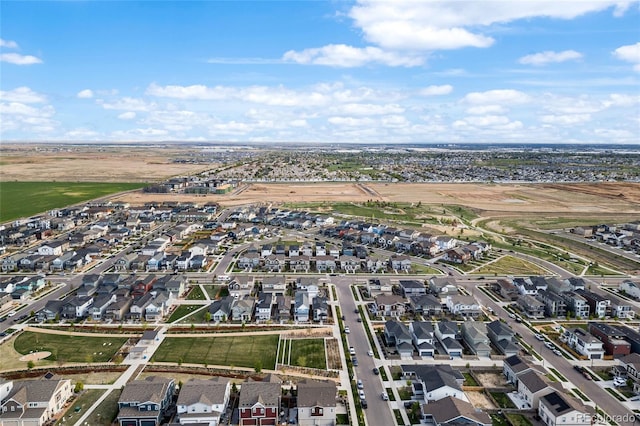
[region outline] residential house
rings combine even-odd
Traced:
[[[235,298],[231,296],[226,296],[212,302],[208,309],[211,315],[211,321],[220,322],[225,322],[229,321],[232,317],[232,309],[236,302]]]
[[[540,301],[533,296],[529,294],[519,296],[517,303],[521,310],[527,317],[536,319],[537,318],[544,318],[545,314],[545,304]],[[537,295],[537,289],[536,292]]]
[[[475,318],[480,316],[482,312],[479,304],[473,296],[469,295],[463,295],[456,294],[452,295],[446,295],[445,302],[447,307],[452,315]]]
[[[273,306],[273,293],[264,293],[262,292],[258,294],[258,300],[255,314],[255,318],[257,322],[262,321],[267,321],[271,319]]]
[[[393,271],[404,272],[410,272],[412,263],[410,257],[405,255],[399,255],[393,254],[390,259],[390,266]]]
[[[231,383],[228,378],[217,377],[208,380],[198,379],[192,379],[183,384],[180,389],[177,401],[177,417],[181,425],[204,424],[210,426],[218,426],[222,416],[225,412],[229,401],[231,388]]]
[[[116,301],[116,296],[113,294],[104,294],[95,297],[93,303],[89,309],[89,314],[94,321],[98,321],[102,320],[107,310],[108,306]]]
[[[546,316],[551,317],[565,317],[567,312],[566,302],[562,296],[554,292],[547,290],[540,290],[536,298],[543,303],[545,307],[544,311]]]
[[[254,298],[247,294],[240,298],[233,298],[238,301],[232,306],[232,313],[231,318],[235,321],[240,321],[244,323],[251,321],[256,302]]]
[[[154,297],[152,293],[146,293],[146,294],[139,296],[134,297],[133,302],[130,308],[129,312],[126,316],[129,320],[138,321],[142,321],[144,318],[146,309],[152,302]]]
[[[436,316],[442,314],[442,304],[440,300],[430,293],[426,295],[416,296],[409,296],[409,306],[413,312],[418,313],[429,316]]]
[[[454,279],[448,278],[439,278],[433,277],[429,279],[429,288],[430,292],[437,296],[442,297],[453,294],[458,294],[458,288],[457,284]]]
[[[428,356],[432,356],[435,354],[434,337],[434,328],[432,322],[420,321],[415,321],[409,324],[409,329],[412,336],[412,341],[417,351],[419,356],[423,357]]]
[[[394,347],[395,349],[401,357],[411,357],[413,354],[413,339],[412,334],[407,326],[400,322],[394,320],[385,321],[384,332],[384,336],[386,344],[391,347]]]
[[[399,286],[402,292],[402,295],[406,298],[414,296],[426,295],[427,291],[426,287],[424,283],[418,280],[399,280]]]
[[[150,293],[154,296],[150,302],[145,308],[144,313],[145,320],[151,322],[157,321],[163,318],[168,313],[170,306],[175,302],[175,296],[171,293],[167,291],[158,291],[154,290]]]
[[[308,273],[311,268],[311,262],[309,257],[304,255],[299,255],[297,256],[291,256],[289,259],[289,270],[293,272],[301,272]]]
[[[336,382],[329,380],[323,381],[307,379],[303,379],[297,383],[297,394],[298,424],[301,426],[332,426],[336,424],[336,411],[337,391]]]
[[[463,340],[467,345],[472,353],[480,357],[489,357],[491,353],[491,349],[489,345],[490,341],[487,335],[487,330],[486,326],[483,322],[473,321],[465,321],[462,325],[461,332]]]
[[[239,426],[249,426],[276,425],[279,418],[282,392],[281,391],[282,382],[277,376],[269,375],[261,381],[254,381],[251,379],[242,383],[238,406],[239,414]]]
[[[401,296],[393,295],[382,294],[375,296],[374,300],[376,315],[378,316],[399,317],[404,315],[406,310],[405,307],[405,300]]]
[[[539,405],[539,399],[543,396],[556,391],[549,380],[544,376],[533,370],[529,370],[519,376],[518,385],[518,392],[524,400],[526,405],[518,408],[525,409],[537,409]]]
[[[256,269],[260,264],[260,255],[255,252],[246,252],[239,256],[237,263],[237,267],[250,270]]]
[[[61,318],[72,319],[83,318],[88,315],[90,306],[93,304],[93,299],[90,297],[84,297],[74,296],[64,301],[66,302],[62,305],[61,314]]]
[[[442,257],[443,260],[449,262],[459,264],[465,264],[471,260],[472,258],[471,254],[467,251],[459,247],[458,248],[454,248],[446,251]]]
[[[612,315],[612,308],[611,299],[603,296],[599,294],[586,290],[577,290],[576,292],[582,296],[586,301],[589,306],[590,315],[601,319]]]
[[[419,400],[421,399],[428,403],[440,400],[447,397],[453,397],[468,402],[468,399],[462,389],[462,384],[464,381],[464,376],[457,370],[448,365],[436,365],[412,364],[410,365],[401,365],[403,376],[407,379],[412,380],[412,387],[414,392],[414,396]]]
[[[492,286],[493,290],[500,294],[501,297],[508,301],[516,301],[520,293],[519,294],[518,288],[511,281],[504,279],[498,279]]]
[[[3,398],[0,402],[0,424],[8,426],[40,426],[49,423],[59,413],[64,409],[66,403],[73,394],[73,388],[69,379],[62,379],[48,373],[45,377],[35,380],[8,382],[7,387],[3,386]]]
[[[463,352],[463,348],[459,341],[461,337],[456,323],[449,321],[443,320],[436,323],[435,330],[435,335],[441,345],[447,354],[451,356],[461,357]]]
[[[116,301],[108,306],[104,315],[104,320],[116,321],[120,321],[124,320],[129,311],[130,307],[133,303],[133,299],[129,297],[123,296],[118,297],[116,294]]]
[[[343,255],[339,257],[340,269],[348,273],[354,273],[360,271],[361,267],[361,260],[354,256]]]
[[[496,320],[487,324],[487,334],[491,342],[501,355],[510,356],[518,354],[519,353],[519,349],[514,342],[514,332],[507,324],[499,320]]]
[[[590,308],[588,303],[586,299],[576,292],[572,291],[561,294],[564,298],[567,305],[568,310],[572,313],[574,317],[580,319],[584,319],[589,318],[590,314]]]
[[[175,390],[175,384],[173,379],[156,376],[150,376],[142,380],[135,380],[126,384],[123,389],[118,401],[118,410],[117,420],[120,426],[153,426],[160,425],[163,418],[171,403]]]
[[[322,322],[326,321],[329,315],[328,298],[320,296],[317,296],[312,299],[313,320],[317,322]]]
[[[262,287],[262,292],[271,294],[275,295],[280,294],[285,294],[287,289],[286,280],[284,276],[268,276],[263,278]]]
[[[479,426],[491,426],[492,422],[491,417],[485,412],[476,408],[470,403],[452,396],[448,396],[437,401],[421,405],[421,411],[422,417],[427,423],[435,426],[454,425]]]
[[[241,299],[245,297],[251,295],[254,285],[253,277],[241,275],[235,277],[229,282],[228,287],[229,295],[237,299]]]
[[[506,378],[508,383],[511,383],[517,387],[518,386],[519,378],[528,371],[535,370],[535,368],[532,362],[526,358],[520,355],[513,355],[504,359],[503,368],[503,373]]]
[[[587,359],[603,359],[605,351],[602,342],[590,333],[581,328],[574,328],[572,329],[566,330],[562,337],[562,339],[566,341],[569,346],[573,348],[581,355]]]
[[[263,260],[264,264],[264,268],[267,272],[277,273],[283,272],[286,266],[286,257],[282,254],[274,254],[266,256]]]
[[[316,255],[315,259],[316,269],[318,273],[324,273],[328,272],[332,273],[337,270],[337,263],[335,258],[327,255]]]
[[[276,298],[276,312],[275,314],[276,320],[280,321],[281,323],[290,321],[292,318],[291,312],[292,310],[292,300],[290,296],[278,295]]]
[[[295,292],[294,313],[294,318],[296,322],[308,322],[310,318],[311,304],[309,294],[305,291],[300,290]]]
[[[592,407],[588,407],[579,402],[577,399],[561,392],[557,391],[542,396],[539,400],[538,414],[545,425],[552,426],[559,425],[582,426],[589,426],[593,424],[595,411]]]
[[[633,382],[633,389],[635,393],[640,392],[640,354],[636,353],[631,353],[619,359],[620,363],[619,365],[624,369],[625,376]]]
[[[630,280],[624,280],[619,286],[619,290],[623,292],[628,296],[635,299],[640,299],[640,283],[635,282]]]

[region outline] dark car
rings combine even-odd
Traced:
[[[372,370],[375,375],[379,375],[379,371],[378,368],[373,368],[373,370]]]
[[[367,401],[363,399],[362,401],[361,399],[361,405],[363,409],[367,409],[368,407]]]
[[[355,310],[354,308],[354,313],[358,314],[359,312],[360,311],[356,308]]]

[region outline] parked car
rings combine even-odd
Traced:
[[[357,388],[359,389],[363,389],[364,387],[363,383],[361,379],[358,379],[357,382]]]
[[[540,341],[543,341],[544,340],[544,336],[541,334],[535,334],[535,338]]]
[[[373,374],[378,375],[380,374],[378,368],[373,368]]]
[[[389,399],[388,394],[386,392],[382,392],[381,397],[383,401],[388,401]]]

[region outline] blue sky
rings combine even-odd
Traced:
[[[154,141],[426,143],[640,143],[640,1],[544,1],[458,1],[401,0],[389,1],[239,1],[191,2],[151,1],[65,1],[61,2],[1,1],[0,23],[0,141]]]

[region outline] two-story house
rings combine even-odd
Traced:
[[[43,426],[53,419],[55,415],[62,411],[66,403],[73,393],[73,388],[70,380],[61,379],[52,375],[47,375],[39,379],[11,382],[6,382],[2,391],[4,397],[0,402],[0,425],[35,426]]]
[[[278,421],[281,401],[281,390],[282,382],[277,376],[269,375],[261,381],[254,381],[250,379],[242,383],[238,406],[239,414],[239,426],[249,426],[276,425]]]
[[[221,415],[225,413],[229,401],[231,388],[231,383],[228,378],[217,377],[209,380],[196,379],[192,379],[183,384],[179,392],[177,403],[177,417],[181,425],[204,424],[211,426],[216,426],[220,424]]]
[[[120,426],[155,426],[160,425],[162,419],[172,400],[175,390],[175,384],[173,379],[156,376],[150,376],[142,380],[135,380],[126,384],[123,389],[118,401],[118,410],[117,420]]]
[[[298,424],[301,426],[333,426],[336,422],[336,412],[337,390],[335,382],[330,380],[323,381],[307,379],[297,382],[297,392]]]

